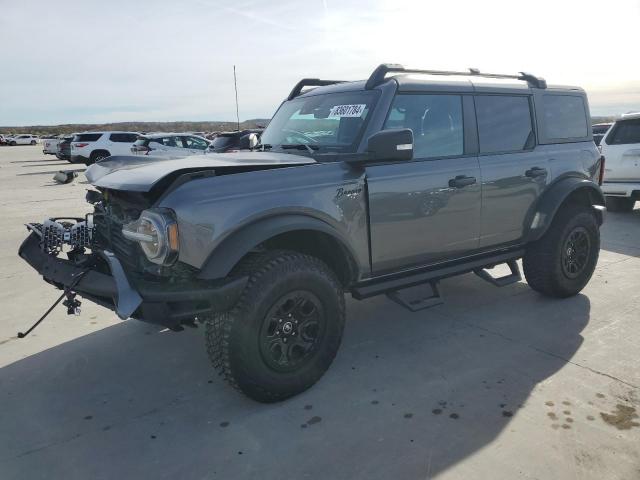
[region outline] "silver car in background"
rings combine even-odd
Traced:
[[[187,134],[173,133],[154,133],[150,134],[140,135],[137,140],[131,148],[131,152],[135,155],[166,156],[181,156],[200,155],[205,153],[211,142],[199,136]]]

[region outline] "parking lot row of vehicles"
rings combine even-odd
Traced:
[[[45,139],[43,145],[43,153],[56,155],[59,159],[68,161],[72,163],[84,163],[89,165],[108,157],[118,155],[143,155],[155,157],[181,157],[209,153],[219,153],[238,150],[251,146],[250,140],[253,136],[257,139],[261,129],[219,133],[213,141],[193,134],[177,133],[160,133],[140,134],[136,132],[105,131],[101,132],[84,132],[60,138]]]

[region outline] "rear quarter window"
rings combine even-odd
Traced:
[[[589,127],[584,100],[583,96],[575,95],[554,95],[546,94],[542,96],[542,128],[546,138],[552,140],[563,140],[583,138],[588,136]]]
[[[634,119],[632,120],[628,120],[618,121],[607,137],[606,143],[610,145],[639,144],[640,142],[640,119]]]

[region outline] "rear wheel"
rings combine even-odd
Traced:
[[[606,206],[608,211],[615,212],[620,212],[622,213],[631,212],[634,208],[636,200],[632,198],[607,196],[606,199]]]
[[[310,256],[288,251],[275,251],[264,254],[251,255],[241,263],[235,274],[249,276],[248,283],[237,305],[229,312],[215,314],[207,319],[206,336],[208,354],[213,365],[229,384],[259,402],[277,402],[300,393],[318,381],[332,363],[341,341],[345,318],[345,310],[343,290],[335,275],[322,261]]]
[[[89,161],[89,165],[100,161],[110,156],[110,153],[106,151],[96,151],[91,153]]]
[[[589,206],[570,204],[562,207],[555,217],[548,230],[543,237],[529,245],[523,259],[523,268],[526,280],[531,288],[545,295],[562,298],[575,295],[581,291],[591,278],[598,260],[600,245],[599,227],[594,214]]]
[[[36,141],[32,140],[30,143],[32,146],[35,145],[36,145]]]

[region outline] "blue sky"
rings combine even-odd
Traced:
[[[502,73],[526,70],[545,77],[551,83],[580,85],[588,91],[592,114],[617,114],[640,109],[640,67],[635,50],[640,13],[640,0],[582,1],[577,0],[524,2],[488,0],[480,2],[450,0],[443,2],[389,0],[225,1],[203,0],[168,1],[24,0],[0,0],[0,42],[3,59],[0,69],[0,125],[23,125],[119,121],[230,120],[235,117],[232,66],[237,64],[241,119],[269,117],[299,78],[364,79],[377,64],[386,62],[424,68],[463,69],[471,66]]]

